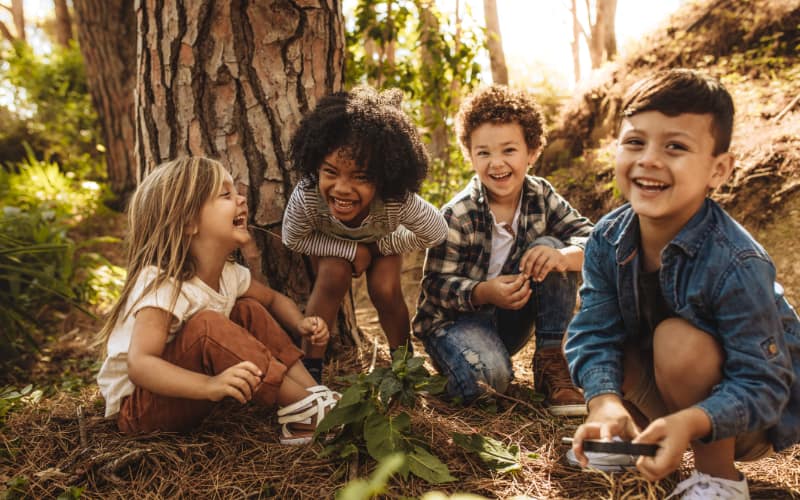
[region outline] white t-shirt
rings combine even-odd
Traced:
[[[169,280],[156,289],[143,295],[146,287],[155,280],[158,270],[155,266],[150,266],[142,271],[134,286],[123,310],[107,342],[107,356],[98,374],[97,379],[100,390],[106,402],[106,418],[119,412],[121,399],[133,392],[134,386],[128,377],[127,364],[127,355],[132,336],[135,316],[142,308],[151,307],[169,310],[175,286],[175,280]],[[172,313],[174,317],[170,327],[170,334],[166,342],[174,340],[174,334],[196,313],[203,310],[211,310],[229,316],[236,301],[249,288],[251,277],[248,269],[236,263],[228,262],[224,266],[220,280],[218,293],[197,277],[191,279],[183,283]]]
[[[490,260],[487,275],[487,280],[494,278],[500,275],[504,264],[513,248],[516,236],[519,226],[519,219],[521,208],[521,196],[510,226],[506,223],[501,224],[497,223],[493,213],[489,210],[492,218],[492,234]]]

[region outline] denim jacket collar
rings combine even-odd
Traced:
[[[604,233],[604,237],[616,248],[616,262],[621,265],[626,264],[637,255],[640,237],[638,217],[633,210],[624,210],[619,217],[611,223]],[[693,258],[700,249],[713,225],[709,223],[709,219],[713,217],[710,200],[706,198],[700,208],[690,219],[677,235],[672,240],[669,245],[680,248],[688,257]]]

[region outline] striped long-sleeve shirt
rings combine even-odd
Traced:
[[[449,227],[446,241],[428,251],[426,256],[417,313],[413,320],[413,332],[420,337],[431,334],[440,328],[450,323],[459,315],[479,310],[472,303],[472,292],[479,282],[486,281],[491,252],[492,228],[492,219],[485,190],[476,176],[469,185],[444,206],[442,210]],[[545,179],[528,175],[524,181],[520,208],[519,227],[513,249],[503,267],[501,274],[517,274],[522,256],[537,237],[544,236],[553,236],[567,244],[584,248],[593,227],[592,223],[575,210]]]
[[[283,243],[292,250],[307,255],[340,257],[350,261],[354,261],[358,243],[377,243],[378,251],[383,255],[401,254],[416,249],[428,248],[439,244],[446,238],[447,226],[444,218],[435,207],[414,193],[408,193],[403,201],[385,201],[375,198],[370,205],[370,212],[360,226],[354,228],[348,227],[332,216],[320,193],[316,184],[304,179],[297,184],[289,200],[283,220],[282,235]]]

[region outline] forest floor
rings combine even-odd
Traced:
[[[183,497],[224,498],[330,498],[351,479],[368,475],[377,464],[364,454],[358,461],[319,457],[320,444],[299,447],[280,446],[274,411],[231,403],[225,404],[198,429],[190,434],[158,433],[129,438],[118,433],[114,422],[103,417],[103,400],[93,379],[99,366],[97,350],[88,345],[100,322],[77,313],[68,313],[54,329],[54,340],[43,348],[26,373],[5,373],[0,384],[30,385],[41,393],[15,405],[0,428],[0,489],[10,498],[26,497],[139,498]],[[429,443],[430,449],[446,463],[457,482],[433,486],[413,477],[391,479],[385,494],[387,498],[417,497],[434,490],[450,494],[465,492],[489,498],[663,498],[691,468],[688,453],[679,472],[656,484],[642,480],[636,473],[608,474],[575,470],[564,464],[565,445],[560,444],[561,437],[570,436],[581,420],[550,417],[540,406],[532,386],[531,348],[514,357],[516,378],[507,396],[488,399],[468,407],[452,406],[434,397],[422,398],[410,412],[414,434]],[[377,365],[388,365],[388,348],[360,279],[354,285],[357,319],[367,341],[359,348],[346,348],[326,367],[325,382],[335,388],[344,389],[336,376],[367,370],[373,359],[373,342],[377,342]],[[753,498],[800,498],[800,445],[759,462],[740,466],[747,476]],[[520,471],[501,475],[486,468],[479,458],[454,444],[452,432],[480,434],[520,448]],[[420,254],[407,259],[402,283],[410,311],[414,310],[421,273]],[[425,356],[422,345],[415,341],[416,354]]]

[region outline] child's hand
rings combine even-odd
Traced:
[[[528,301],[532,292],[530,287],[529,280],[522,274],[516,275],[501,275],[481,283],[476,288],[480,287],[482,289],[478,292],[482,299],[476,305],[488,303],[504,309],[517,310],[523,307]]]
[[[257,387],[260,385],[263,375],[261,371],[256,365],[249,361],[243,361],[226,369],[222,372],[209,378],[206,387],[209,401],[219,401],[226,397],[231,397],[243,404],[250,400]]]
[[[297,328],[298,333],[303,337],[308,337],[309,342],[315,346],[323,346],[327,345],[330,336],[327,324],[323,319],[317,316],[310,316],[304,318],[298,323]]]
[[[360,243],[357,245],[356,256],[352,263],[353,271],[353,276],[356,277],[360,276],[370,265],[372,260],[372,254],[369,248],[366,244]]]
[[[661,479],[677,469],[681,462],[683,455],[691,441],[691,435],[686,424],[677,420],[678,415],[674,414],[654,420],[633,442],[642,443],[658,444],[660,448],[654,457],[640,457],[637,461],[637,468],[647,480],[654,481]]]
[[[589,414],[584,424],[578,427],[573,438],[573,450],[577,459],[585,468],[588,464],[588,458],[584,455],[583,440],[590,439],[611,440],[615,435],[627,440],[632,439],[639,435],[639,431],[628,411],[624,407],[620,398],[613,394],[604,394],[591,399],[589,407]]]
[[[555,271],[562,272],[568,270],[568,259],[557,249],[543,245],[537,245],[527,250],[521,259],[520,264],[520,272],[524,275],[538,282],[542,282],[551,271]]]

